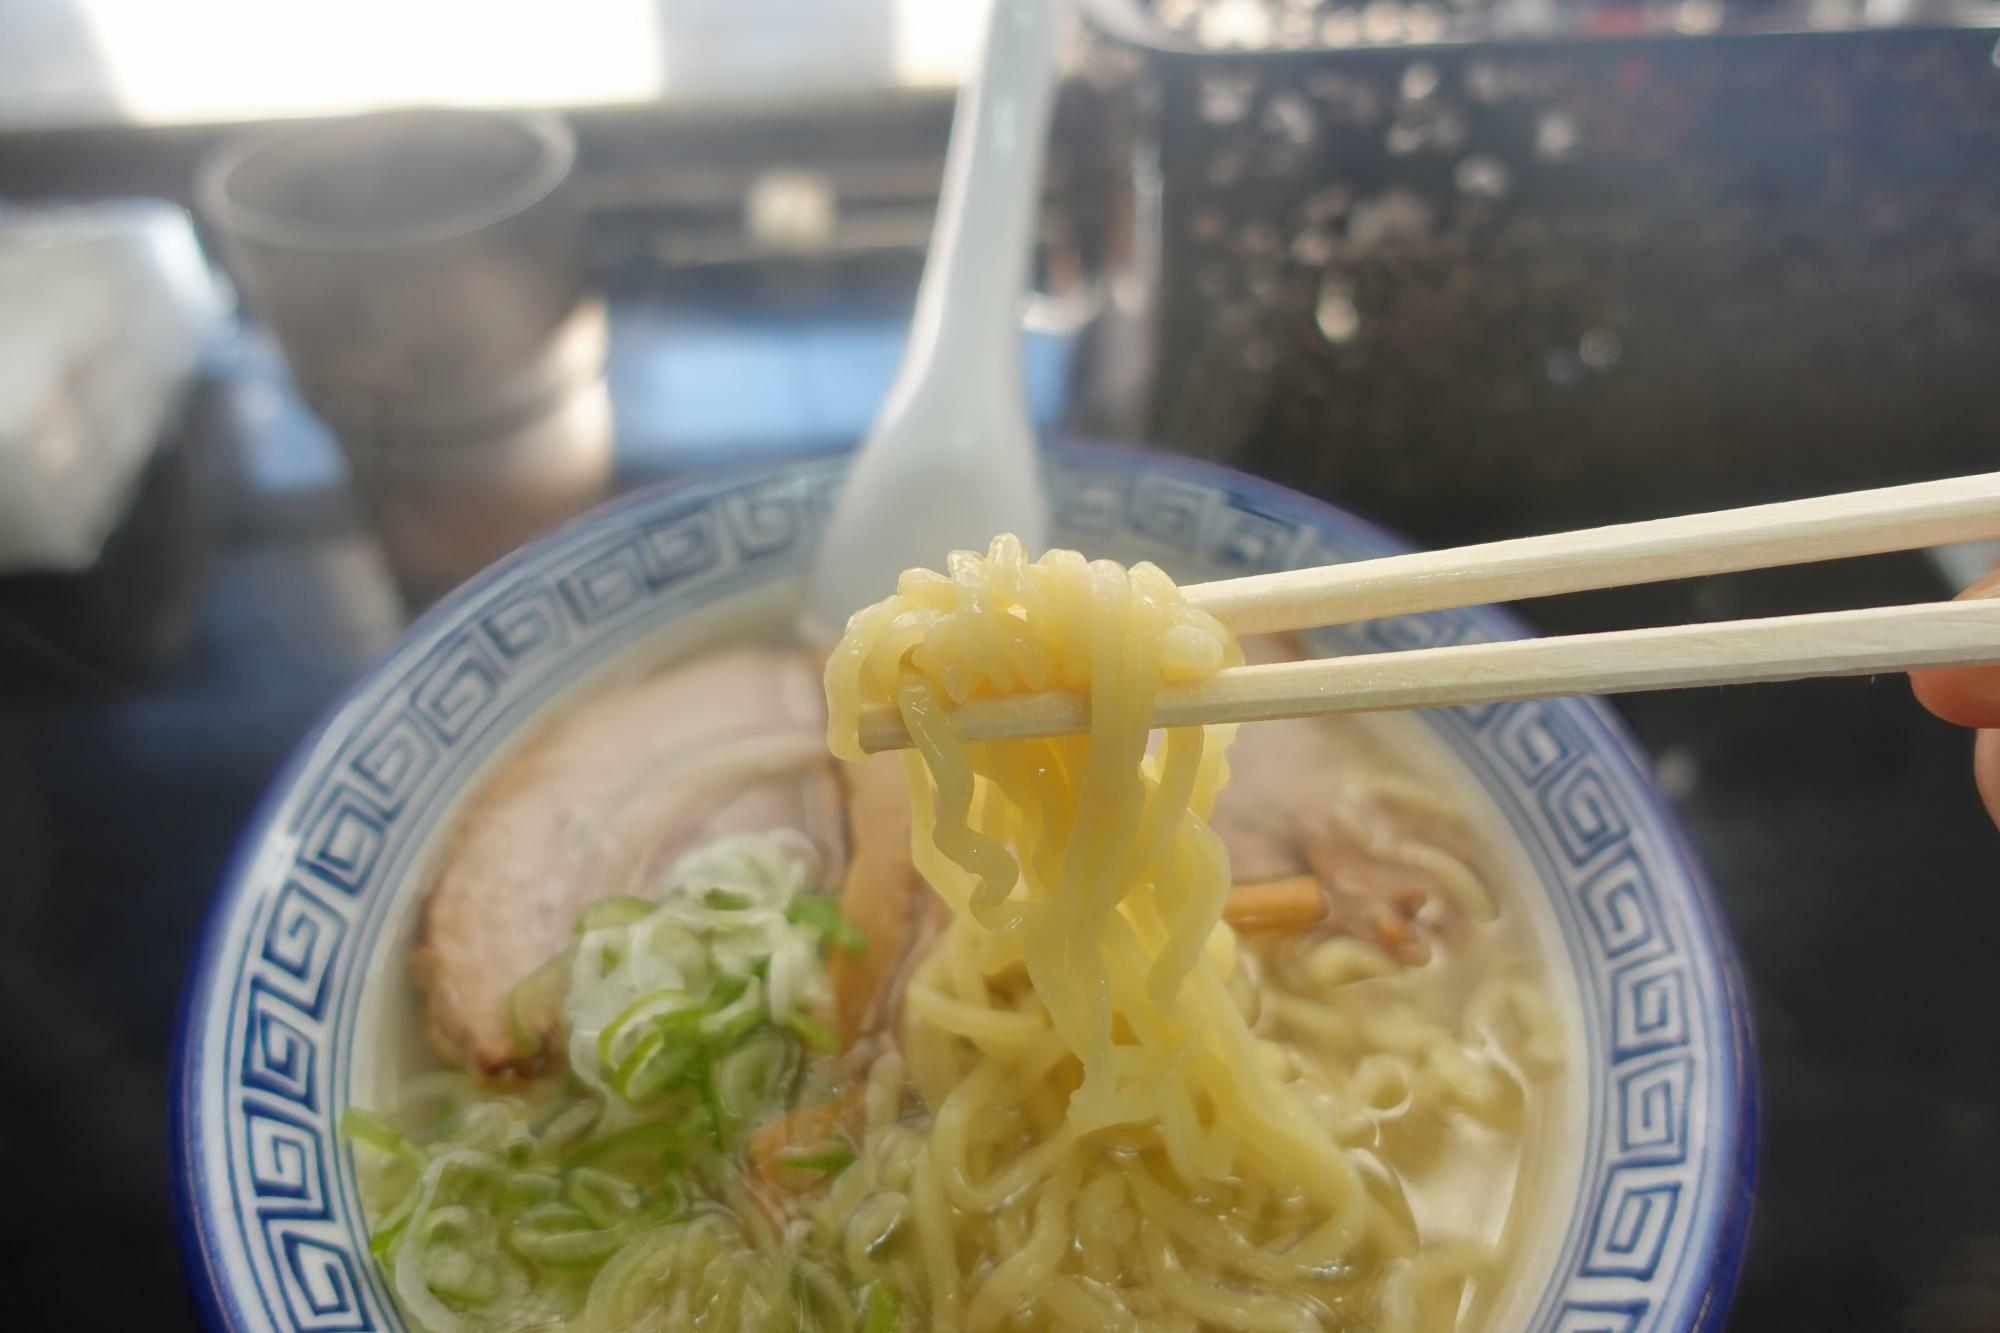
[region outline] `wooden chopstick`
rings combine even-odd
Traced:
[[[1351,563],[1279,572],[1188,586],[1182,594],[1240,634],[1278,632],[1458,607],[2000,537],[2000,472],[1966,477],[1519,539]]]
[[[1438,648],[1232,669],[1205,683],[1162,689],[1150,720],[1160,726],[1459,705],[1552,696],[1773,681],[2000,662],[2000,602],[1931,604]],[[2000,537],[2000,472],[1981,475],[1192,585],[1183,594],[1238,633],[1276,632],[1479,604]],[[957,734],[972,742],[1087,731],[1090,709],[1082,696],[1060,693],[968,702],[952,711]],[[870,751],[908,746],[909,736],[893,710],[875,709],[861,718],[861,744]]]
[[[1871,674],[1925,667],[2000,664],[2000,600],[1917,605],[1445,647],[1234,668],[1202,683],[1161,689],[1152,714],[1152,726],[1168,726],[1459,705],[1545,697]],[[1077,694],[1053,692],[998,700],[971,700],[952,711],[953,729],[968,742],[1081,732],[1089,728],[1089,702]],[[894,711],[879,708],[863,711],[859,741],[869,751],[907,747],[910,738]]]

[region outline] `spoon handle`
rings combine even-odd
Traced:
[[[961,90],[947,154],[940,206],[934,225],[929,258],[918,293],[910,346],[890,402],[912,393],[934,365],[952,368],[951,391],[968,411],[1009,414],[1025,423],[1020,367],[1020,317],[1041,194],[1040,187],[1054,83],[1053,58],[1060,0],[992,0],[984,59]]]
[[[1052,65],[1055,29],[1069,0],[993,0],[983,58],[958,97],[937,218],[904,360],[830,516],[807,593],[801,632],[811,639],[831,638],[854,610],[887,593],[905,568],[937,565],[953,548],[984,547],[996,533],[1011,531],[1037,553],[1046,542],[1046,504],[1022,375],[1021,310],[1054,85]]]

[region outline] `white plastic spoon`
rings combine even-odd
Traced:
[[[1054,32],[1062,0],[992,0],[982,64],[960,92],[951,133],[940,204],[904,361],[835,506],[809,589],[805,625],[812,638],[831,639],[854,611],[892,593],[901,570],[918,565],[937,568],[952,548],[984,549],[995,534],[1012,531],[1037,555],[1045,544],[1046,499],[1022,382],[1020,319],[1052,97]]]

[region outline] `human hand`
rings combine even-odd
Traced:
[[[1980,729],[1975,745],[1974,769],[1976,782],[1989,813],[2000,825],[2000,666],[1925,670],[1911,673],[1912,685],[1920,701],[1938,716],[1953,723]],[[2000,597],[2000,570],[1965,588],[1959,598]]]

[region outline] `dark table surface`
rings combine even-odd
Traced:
[[[254,340],[221,359],[220,404],[199,426],[221,458],[216,545],[195,593],[185,646],[140,682],[115,685],[49,646],[0,636],[0,662],[41,668],[0,675],[0,1148],[10,1205],[0,1215],[0,1329],[171,1329],[195,1327],[176,1248],[166,1132],[167,1059],[184,968],[231,842],[285,751],[395,637],[403,614],[378,552],[347,496],[337,458]],[[1992,1330],[2000,1325],[2000,1005],[1990,962],[2000,929],[2000,843],[1971,790],[1968,738],[1921,715],[1900,678],[1627,697],[1618,706],[1650,753],[1712,871],[1744,957],[1756,1014],[1764,1109],[1757,1214],[1731,1330]],[[864,366],[851,401],[818,404],[782,429],[751,430],[699,396],[701,358],[757,352],[775,366],[798,349],[794,324],[733,321],[719,340],[712,325],[626,311],[613,367],[628,482],[718,456],[819,444],[859,430],[897,351],[895,321],[843,325]],[[1531,609],[1547,630],[1708,619],[1932,598],[1945,588],[1932,563],[1917,556],[1556,600]],[[1044,409],[1060,400],[1063,357],[1058,347],[1037,354]]]

